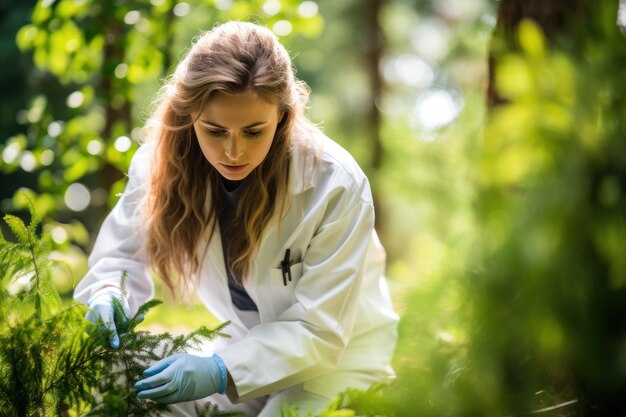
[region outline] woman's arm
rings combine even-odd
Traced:
[[[140,220],[140,204],[146,190],[148,183],[153,147],[149,145],[142,145],[132,158],[128,176],[128,182],[124,191],[116,205],[106,218],[100,229],[95,244],[88,261],[90,270],[79,283],[74,293],[74,298],[78,301],[85,303],[99,290],[112,287],[119,289],[123,272],[127,272],[126,288],[130,309],[134,313],[140,305],[152,297],[154,292],[154,287],[147,268],[143,247],[144,237]]]

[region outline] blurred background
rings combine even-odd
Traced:
[[[401,316],[400,339],[394,364],[399,377],[391,386],[354,402],[360,415],[437,416],[448,415],[626,415],[619,396],[626,390],[626,98],[622,84],[626,76],[626,40],[622,34],[626,10],[617,0],[500,0],[268,0],[264,1],[214,0],[0,0],[0,173],[0,212],[26,215],[22,190],[31,193],[56,248],[50,256],[68,261],[74,274],[60,271],[55,278],[60,291],[70,300],[73,287],[86,271],[86,260],[100,225],[124,187],[127,169],[157,90],[199,32],[230,19],[253,21],[271,27],[290,52],[298,75],[313,89],[308,116],[354,155],[371,180],[377,211],[377,229],[388,252],[387,272],[397,310]],[[154,310],[145,325],[178,332],[215,321],[202,307],[171,305]]]

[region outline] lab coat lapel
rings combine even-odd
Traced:
[[[280,208],[278,206],[263,232],[257,256],[257,262],[253,263],[250,283],[254,282],[253,289],[246,288],[250,294],[254,291],[262,322],[270,321],[276,318],[272,300],[270,278],[270,270],[279,267],[280,262],[283,258],[286,249],[294,244],[293,239],[299,235],[295,232],[301,219],[302,208],[299,200],[295,197],[311,188],[315,185],[316,177],[313,154],[313,149],[303,147],[303,149],[296,148],[291,152],[292,159],[290,164],[288,186],[286,196],[286,208],[285,217],[281,218]]]
[[[276,212],[269,221],[263,232],[257,257],[257,261],[253,263],[245,288],[249,295],[256,303],[263,322],[272,317],[274,313],[271,298],[266,292],[268,284],[266,280],[268,270],[277,267],[275,264],[285,251],[281,244],[282,239],[276,234],[278,229],[292,235],[297,228],[295,217],[299,208],[294,207],[295,201],[294,196],[304,192],[315,185],[316,175],[313,154],[315,150],[304,146],[300,149],[296,148],[292,152],[292,159],[290,164],[288,189],[286,197],[289,213],[285,213],[289,219],[279,226],[280,218],[280,213]],[[208,305],[219,306],[218,310],[222,315],[221,320],[237,320],[240,325],[245,327],[240,321],[233,306],[227,279],[220,233],[219,224],[217,224],[209,242],[203,261],[203,272],[200,279],[206,281],[200,285],[207,289],[206,299],[210,300]],[[207,209],[210,201],[207,197]],[[294,242],[286,242],[287,246]]]
[[[297,147],[291,151],[291,157],[286,198],[287,210],[293,210],[292,206],[294,201],[293,197],[306,191],[315,186],[316,181],[315,160],[315,153],[317,150],[309,146],[301,145],[301,147]],[[267,241],[269,236],[277,229],[280,222],[280,207],[277,207],[272,217],[263,231],[261,243],[263,244]]]

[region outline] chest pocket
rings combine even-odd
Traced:
[[[295,301],[294,291],[298,281],[302,275],[303,264],[300,262],[291,265],[291,282],[285,277],[281,268],[271,269],[270,272],[270,280],[271,296],[274,313],[277,316],[289,308]]]

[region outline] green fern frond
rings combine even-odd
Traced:
[[[10,260],[16,255],[14,254],[20,253],[21,249],[18,244],[13,243],[4,241],[0,243],[0,268],[3,268],[0,272],[4,272],[5,268],[10,267]]]
[[[30,243],[29,234],[29,230],[21,219],[16,216],[7,213],[4,217],[5,222],[19,242],[27,245]]]
[[[231,321],[229,321],[220,325],[214,329],[210,329],[205,326],[200,327],[187,334],[179,335],[175,337],[171,340],[171,354],[175,353],[185,348],[197,349],[204,341],[210,341],[220,337],[228,338],[231,336],[223,332],[223,329],[229,325]]]
[[[28,226],[16,216],[6,215],[4,219],[15,238],[15,242],[8,242],[0,235],[0,361],[0,417],[10,417],[31,415],[46,416],[52,415],[157,417],[169,407],[157,403],[138,399],[132,387],[146,367],[165,356],[193,349],[204,341],[227,336],[223,331],[228,322],[213,330],[202,327],[188,334],[175,337],[167,333],[154,334],[136,329],[144,316],[162,301],[152,300],[140,306],[136,315],[117,324],[120,331],[120,350],[110,349],[110,331],[102,329],[101,323],[95,325],[83,319],[87,307],[74,304],[64,308],[52,278],[53,272],[63,265],[71,274],[71,269],[65,262],[50,258],[49,253],[53,245],[50,235],[37,232],[42,219],[35,213],[33,200],[29,197],[30,222]],[[221,414],[215,408],[210,415],[223,417],[237,415],[232,413]],[[120,283],[124,293],[128,274],[123,272]],[[120,314],[123,306],[114,300],[114,307]]]
[[[28,208],[31,219],[28,226],[28,230],[32,236],[36,235],[37,228],[41,223],[42,219],[36,210],[34,201],[31,195],[27,193],[22,193],[27,201]]]
[[[153,299],[141,305],[138,309],[136,316],[141,315],[145,315],[153,308],[163,303],[162,301],[157,299]]]
[[[32,271],[32,262],[26,255],[25,250],[16,244],[14,247],[8,248],[3,253],[4,257],[0,258],[0,275],[3,280],[6,279],[5,287],[9,286],[23,276],[28,276]]]
[[[92,339],[87,338],[84,329],[78,329],[68,335],[61,345],[50,367],[50,371],[44,388],[45,392],[52,394],[61,402],[73,407],[77,407],[82,403],[87,403],[91,402],[93,387],[99,383],[99,376],[102,372],[106,363],[112,361],[112,353],[99,345]]]
[[[32,232],[31,235],[33,238],[34,245],[32,245],[32,250],[34,251],[34,255],[38,258],[43,258],[47,259],[51,251],[53,246],[53,242],[52,237],[48,234],[37,234],[36,232]]]
[[[40,274],[45,275],[45,276],[39,278],[39,293],[44,301],[42,304],[45,305],[48,311],[54,311],[61,307],[61,297],[50,276],[50,270],[51,264],[44,260],[40,266]]]

